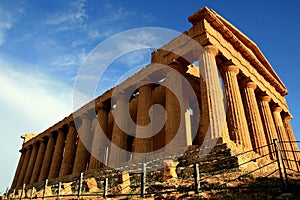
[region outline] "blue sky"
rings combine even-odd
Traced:
[[[291,112],[294,116],[292,123],[296,136],[300,141],[300,112],[298,108],[300,79],[298,77],[300,73],[300,48],[300,24],[299,17],[300,1],[290,0],[285,2],[276,0],[256,1],[223,1],[219,0],[203,1],[154,1],[96,1],[76,0],[72,1],[6,0],[0,0],[0,90],[1,94],[0,103],[0,133],[1,137],[0,146],[0,158],[1,162],[0,175],[0,191],[4,191],[6,186],[10,186],[19,157],[18,151],[22,143],[20,135],[26,133],[39,133],[69,114],[72,110],[72,105],[73,86],[77,72],[83,60],[99,43],[112,35],[129,29],[143,27],[161,27],[183,32],[192,26],[186,18],[204,5],[212,8],[242,31],[257,44],[285,84],[289,91],[287,99]],[[120,64],[129,65],[141,65],[149,61],[149,55],[145,52],[140,55],[131,55],[130,64],[121,58],[111,70],[107,83],[102,83],[98,92],[108,88],[123,75],[115,72]]]

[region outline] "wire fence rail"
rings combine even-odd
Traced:
[[[275,149],[263,155],[257,154],[249,159],[233,167],[225,169],[221,169],[212,171],[203,169],[203,163],[196,162],[191,165],[181,167],[181,173],[178,173],[178,177],[176,181],[180,183],[176,185],[164,185],[163,174],[163,170],[149,171],[146,163],[141,163],[141,173],[126,173],[110,169],[110,170],[103,169],[101,173],[82,173],[78,176],[71,179],[60,181],[57,180],[50,182],[46,179],[43,184],[32,186],[26,186],[24,183],[23,188],[15,189],[9,194],[9,189],[7,188],[4,193],[4,199],[33,199],[40,198],[44,199],[51,198],[61,198],[65,197],[78,198],[95,196],[99,197],[108,198],[123,196],[131,197],[138,196],[142,198],[150,196],[154,194],[160,194],[178,192],[184,193],[193,192],[197,194],[203,191],[213,190],[273,188],[280,188],[287,190],[292,185],[295,174],[300,174],[299,169],[299,164],[300,152],[292,149],[286,149],[284,144],[291,144],[291,141],[279,141],[275,138],[273,143],[248,151],[231,156],[214,160],[209,163],[213,166],[221,165],[232,160],[233,157],[246,156],[262,148]],[[259,166],[246,171],[241,171],[240,168],[251,163],[263,160]],[[268,185],[265,184],[265,178],[270,178],[273,177],[278,177],[281,180]],[[254,181],[253,174],[263,170],[268,171]],[[286,157],[288,151],[294,155],[293,159]],[[269,166],[273,166],[273,170],[269,170]],[[295,141],[296,146],[300,141]],[[290,166],[298,166],[293,168]],[[216,180],[209,182],[208,180]],[[251,185],[247,184],[251,181]]]

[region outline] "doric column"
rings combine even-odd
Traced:
[[[30,159],[30,158],[32,151],[32,146],[28,146],[30,147],[24,148],[26,149],[26,153],[24,161],[24,163],[20,172],[20,175],[17,182],[17,187],[21,187],[23,185],[24,181],[24,179],[27,169]]]
[[[225,138],[229,138],[227,134],[224,130],[226,129],[226,115],[224,107],[224,103],[223,94],[220,83],[216,61],[215,57],[216,57],[218,53],[218,49],[213,46],[209,45],[204,47],[206,49],[200,54],[199,61],[200,80],[201,103],[201,115],[200,126],[206,128],[200,129],[201,135],[205,134],[207,139],[214,139],[222,137]]]
[[[287,152],[291,150],[289,143],[285,143],[289,140],[286,134],[286,133],[281,116],[282,108],[278,107],[280,106],[276,106],[272,108],[273,112],[273,113],[275,125],[277,130],[277,134],[280,141],[285,141],[285,142],[280,144],[283,151],[282,152],[283,156],[288,159],[292,160],[293,159],[293,155],[292,152]],[[292,169],[296,168],[296,167],[293,162],[291,162],[287,160],[285,160],[285,164],[286,164],[288,168]]]
[[[28,165],[26,172],[26,174],[24,178],[24,183],[29,184],[32,174],[32,173],[35,163],[38,151],[38,144],[37,142],[33,144],[33,148],[32,151]]]
[[[295,166],[296,168],[294,170],[300,171],[300,155],[297,143],[296,144],[296,139],[291,125],[290,120],[292,119],[291,115],[287,114],[285,114],[283,119],[283,123],[287,134],[288,139],[290,142],[291,148],[292,148],[294,152],[293,153],[293,160],[295,160]]]
[[[117,120],[121,127],[127,127],[128,124],[126,112],[125,111],[127,107],[128,109],[128,102],[126,102],[126,96],[124,93],[120,92],[115,98],[116,102],[116,106],[115,110],[111,111],[113,112],[114,120],[112,134],[112,138],[111,140],[112,142],[110,150],[109,163],[112,165],[116,164],[117,165],[127,160],[126,150],[127,146],[127,141],[128,135],[122,130],[121,129],[116,122]]]
[[[178,97],[174,95],[173,90],[177,89],[177,94],[181,94],[181,98],[182,96],[182,84],[181,80],[175,80],[175,76],[174,71],[170,71],[166,73],[166,85],[171,88],[166,88],[165,93],[166,91],[165,98],[166,98],[165,102],[165,106],[167,117],[165,125],[165,144],[172,152],[172,146],[169,144],[180,131],[179,126],[181,122],[181,114],[180,103]]]
[[[103,143],[104,138],[102,138],[107,131],[107,121],[108,119],[107,106],[105,106],[103,102],[99,106],[98,104],[96,108],[98,112],[97,114],[97,118],[95,119],[94,120],[92,128],[92,132],[94,133],[92,145],[90,161],[89,166],[89,170],[95,169],[99,168],[103,166],[101,162],[99,160],[100,157],[104,158],[105,152],[105,146],[104,141]]]
[[[42,165],[41,171],[39,176],[38,181],[39,182],[43,181],[48,178],[48,176],[51,164],[53,154],[55,147],[55,143],[56,139],[52,132],[50,135],[49,133],[48,139],[47,146],[45,154]]]
[[[69,123],[69,128],[68,133],[66,139],[65,149],[61,167],[59,175],[59,177],[64,177],[62,176],[68,175],[72,173],[73,165],[75,157],[76,151],[76,145],[77,137],[78,137],[74,122],[73,121]]]
[[[239,86],[237,79],[237,75],[239,72],[239,68],[234,65],[222,65],[221,68],[221,72],[223,79],[224,88],[225,88],[227,108],[227,120],[228,128],[230,136],[236,143],[244,146],[248,150],[252,149],[251,141],[248,128],[244,109],[240,91]]]
[[[64,151],[65,141],[65,134],[62,128],[59,128],[57,131],[57,139],[54,151],[51,165],[49,173],[48,179],[50,179],[58,177],[62,161]]]
[[[137,103],[137,125],[141,127],[141,128],[137,127],[136,131],[136,135],[133,142],[133,152],[138,153],[143,153],[152,152],[153,147],[152,138],[153,137],[149,136],[145,138],[146,135],[152,134],[152,127],[147,125],[151,124],[151,120],[149,114],[150,107],[152,106],[152,88],[150,84],[147,84],[142,86],[139,89],[139,93]],[[142,135],[144,138],[141,138]]]
[[[241,86],[242,88],[241,92],[244,104],[246,116],[252,144],[254,151],[262,155],[264,155],[268,153],[268,151],[267,147],[259,148],[260,147],[264,146],[267,144],[264,132],[264,130],[259,110],[258,105],[255,94],[256,84],[249,80],[247,80],[243,82]]]
[[[38,181],[38,180],[42,165],[45,154],[46,146],[46,141],[43,139],[39,140],[40,144],[38,152],[35,163],[33,170],[32,175],[30,182],[30,184],[32,184]]]
[[[91,127],[90,123],[91,123],[87,112],[82,115],[82,121],[81,125],[78,130],[78,133],[81,134],[78,138],[76,153],[74,164],[72,174],[77,174],[83,172],[87,170],[88,163],[90,158],[90,154],[85,145],[89,144],[89,141],[91,141],[87,138],[91,136]],[[86,140],[85,144],[84,144],[82,140]]]
[[[261,95],[260,97],[259,95],[259,103],[258,103],[260,110],[262,122],[263,122],[264,130],[267,142],[270,146],[269,145],[269,150],[270,152],[274,152],[274,150],[273,139],[277,138],[277,133],[272,115],[270,108],[269,101],[270,103],[271,99],[269,96],[265,95]],[[274,159],[275,153],[270,154],[270,159]]]
[[[21,169],[22,171],[22,166],[23,166],[26,155],[26,151],[27,150],[23,149],[19,152],[21,152],[21,157],[20,157],[18,165],[16,171],[11,187],[11,189],[15,189],[16,188],[18,179],[20,175]]]

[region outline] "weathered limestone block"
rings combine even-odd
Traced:
[[[130,177],[128,172],[122,172],[119,177],[119,182],[121,183],[112,189],[113,193],[118,193],[125,194],[130,192],[131,191],[130,184]]]
[[[87,186],[88,190],[88,192],[100,192],[100,190],[97,186],[97,182],[95,178],[87,178],[89,179],[85,179],[83,183]]]
[[[63,183],[61,186],[60,194],[63,195],[68,195],[73,194],[72,189],[72,182],[68,182],[70,183]]]
[[[21,135],[22,140],[23,138],[23,143],[25,143],[31,139],[37,136],[38,134],[31,133],[29,134],[25,134]]]
[[[34,188],[32,189],[28,189],[26,192],[26,196],[27,198],[31,198],[32,196],[32,198],[36,197],[36,189]]]
[[[46,188],[45,197],[54,195],[52,193],[52,191],[51,186],[49,186]],[[42,198],[43,197],[44,189],[42,189],[37,192],[36,193],[36,197],[38,198]]]
[[[22,194],[22,189],[18,189],[17,191],[17,195],[16,193],[15,198],[20,198],[21,196],[22,195],[22,199],[23,197],[24,199],[26,194],[24,193]]]
[[[169,179],[176,178],[177,178],[176,167],[178,164],[178,162],[176,161],[171,160],[167,160],[163,162],[167,165],[163,170],[163,181],[165,181]]]

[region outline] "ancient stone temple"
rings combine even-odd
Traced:
[[[193,145],[201,145],[215,139],[220,143],[227,143],[229,147],[238,151],[252,151],[257,154],[263,155],[273,151],[272,146],[268,146],[276,138],[282,141],[296,141],[290,122],[292,117],[285,98],[288,92],[285,86],[255,43],[214,11],[204,7],[189,17],[192,27],[170,42],[152,53],[151,62],[142,70],[120,84],[122,91],[126,91],[139,82],[138,89],[133,91],[129,99],[123,98],[123,92],[118,93],[118,99],[113,96],[114,87],[70,115],[49,128],[40,134],[23,136],[24,142],[20,151],[21,157],[10,189],[21,188],[23,184],[30,185],[40,183],[46,179],[57,179],[87,171],[101,168],[114,162],[129,162],[140,158],[129,153],[144,153],[158,151],[164,147],[178,149],[171,140],[183,141],[186,147]],[[140,126],[145,126],[150,123],[149,108],[155,104],[161,105],[165,110],[167,116],[164,125],[151,137],[138,137],[141,133]],[[124,112],[120,111],[118,116],[122,124],[117,124],[112,112],[123,107],[127,107],[132,121],[139,126],[129,126],[134,136],[126,134],[120,127],[125,126],[129,123]],[[288,159],[299,161],[299,156],[291,151],[285,155]],[[285,143],[282,148],[298,150],[297,144],[292,143]],[[295,162],[287,162],[291,169],[298,170],[299,165]],[[102,136],[98,134],[99,126],[110,143],[104,142]],[[162,83],[170,83],[177,86],[173,88],[165,87]],[[78,132],[87,133],[85,137],[79,137]],[[161,65],[167,66],[174,71],[165,70]],[[180,129],[182,133],[177,139],[176,133]],[[201,48],[195,48],[193,42],[197,43]],[[273,159],[274,154],[270,154],[269,159]],[[120,149],[126,150],[114,154]],[[187,85],[192,86],[190,91]],[[147,127],[148,130],[156,127]],[[183,98],[178,101],[178,96]],[[146,82],[151,79],[151,83]],[[99,125],[98,129],[95,123]]]

